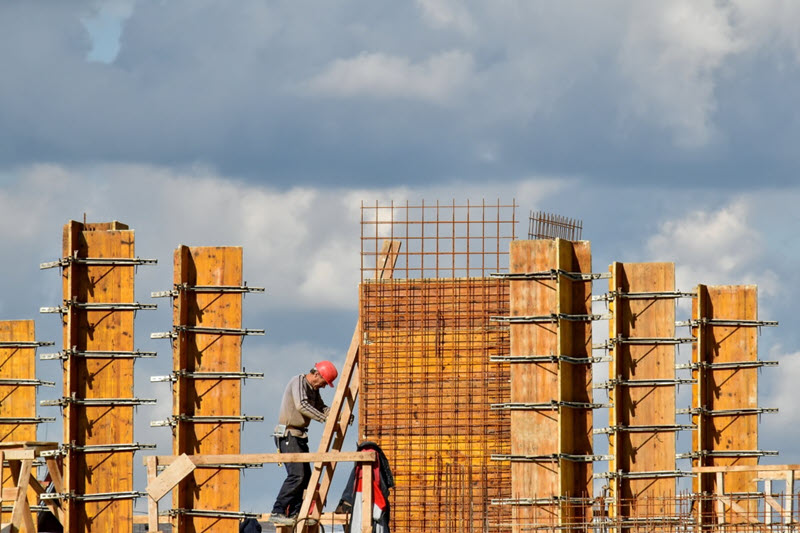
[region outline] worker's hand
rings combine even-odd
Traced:
[[[352,511],[352,506],[349,502],[345,501],[340,501],[337,507],[334,511],[335,514],[350,514]]]

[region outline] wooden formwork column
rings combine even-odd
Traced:
[[[658,296],[675,292],[674,263],[622,263],[616,262],[610,266],[611,313],[610,328],[611,353],[609,398],[611,405],[609,413],[609,452],[612,457],[609,464],[610,494],[615,502],[610,509],[611,518],[648,520],[651,524],[674,514],[673,501],[676,490],[676,431],[681,428],[675,424],[675,306],[673,299]]]
[[[0,321],[0,401],[0,442],[29,442],[36,441],[37,425],[41,420],[36,417],[36,386],[40,384],[35,375],[35,362],[36,350],[34,320],[14,320],[12,321]],[[1,468],[2,472],[2,488],[12,488],[18,485],[10,469]],[[8,523],[12,513],[3,514],[0,509],[0,522]],[[34,505],[37,503],[34,498],[29,504]]]
[[[693,467],[754,466],[758,463],[758,372],[757,328],[753,326],[757,319],[757,286],[712,286],[698,285],[696,298],[693,303],[693,333],[698,339],[693,351],[694,377],[696,382],[693,386],[693,422],[697,427],[692,437]],[[730,472],[725,474],[725,493],[757,492],[757,487],[751,472]],[[714,494],[718,491],[716,476],[704,474],[693,479],[694,492]],[[754,511],[756,499],[733,499],[740,507]],[[701,509],[703,521],[716,520],[711,514],[715,511],[709,504]]]
[[[242,336],[236,332],[242,327],[242,292],[214,292],[213,287],[242,287],[242,247],[194,247],[180,246],[174,252],[174,285],[179,289],[173,301],[173,320],[176,337],[173,346],[173,369],[174,385],[173,420],[175,424],[173,447],[175,455],[240,454],[241,432],[241,380],[234,377],[241,372],[241,352]],[[179,511],[173,522],[177,532],[235,531],[237,527],[240,492],[240,471],[236,468],[204,468],[197,468],[177,486],[173,494],[173,507]],[[193,516],[185,512],[196,511],[235,513],[231,517],[217,516]],[[204,373],[227,373],[228,377],[203,376]],[[204,286],[203,292],[192,289]]]
[[[133,404],[123,400],[133,400],[133,358],[96,358],[78,357],[74,354],[96,351],[134,351],[134,311],[114,306],[134,302],[134,269],[127,265],[114,265],[113,259],[134,259],[134,232],[119,222],[87,224],[72,221],[64,226],[63,258],[95,258],[113,262],[105,265],[70,261],[63,267],[63,333],[65,353],[72,354],[64,359],[64,443],[68,445],[64,466],[64,490],[78,498],[65,500],[65,532],[132,532],[133,450],[87,451],[87,447],[133,443]],[[98,501],[86,501],[84,496],[118,493],[120,498],[100,497]],[[106,309],[99,304],[109,304]]]
[[[591,348],[591,324],[586,320],[567,319],[564,315],[585,317],[591,314],[591,283],[562,276],[551,279],[510,280],[510,357],[530,358],[528,363],[521,359],[511,365],[511,406],[531,406],[511,410],[512,500],[533,500],[533,506],[517,505],[513,531],[521,531],[534,524],[552,524],[556,522],[582,522],[578,504],[560,509],[557,497],[579,498],[591,495],[592,462],[568,460],[564,455],[583,456],[592,454],[592,411],[587,405],[591,403],[591,364],[568,362],[564,357],[588,359]],[[569,272],[592,272],[589,242],[573,242],[557,239],[550,240],[513,241],[510,245],[510,274],[542,273],[557,270]],[[529,317],[531,322],[515,323],[515,317]],[[566,406],[563,402],[587,404],[583,407]],[[547,317],[561,317],[550,321],[540,320]],[[545,407],[555,401],[556,409]]]

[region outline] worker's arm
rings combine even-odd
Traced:
[[[298,385],[294,395],[296,409],[304,415],[309,418],[322,422],[326,421],[329,409],[320,400],[321,410],[309,396],[309,387],[307,386],[304,378],[297,381]]]

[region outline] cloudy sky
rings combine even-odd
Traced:
[[[761,359],[780,360],[780,369],[764,368],[760,383],[761,406],[783,408],[762,420],[761,448],[782,450],[772,462],[800,463],[800,418],[793,396],[800,373],[800,328],[796,327],[795,302],[800,299],[800,243],[798,237],[800,110],[796,102],[800,68],[800,4],[789,1],[609,1],[601,6],[577,2],[416,0],[407,2],[209,1],[9,1],[0,4],[0,240],[5,260],[0,281],[0,319],[36,318],[39,339],[60,342],[58,319],[37,310],[61,302],[58,275],[37,266],[59,257],[62,225],[69,220],[123,221],[136,230],[136,254],[160,260],[157,266],[139,268],[136,299],[151,304],[150,292],[170,288],[172,250],[178,245],[243,245],[246,281],[268,291],[245,298],[245,327],[267,329],[266,337],[245,339],[244,358],[248,370],[269,370],[266,382],[246,385],[245,413],[265,415],[267,422],[245,427],[244,451],[261,451],[286,379],[323,357],[341,363],[355,323],[359,274],[359,208],[362,201],[517,201],[520,218],[539,208],[584,220],[584,237],[593,241],[594,270],[605,270],[611,261],[675,261],[679,290],[704,284],[758,283],[761,318],[782,322],[760,335]],[[167,341],[150,341],[149,332],[168,330],[172,319],[165,299],[157,311],[138,313],[137,347],[159,351],[159,359],[137,363],[137,396],[159,398],[159,405],[137,410],[137,441],[159,443],[159,453],[170,453],[169,430],[147,428],[148,420],[166,417],[171,409],[168,385],[148,383],[149,375],[168,374],[172,365]],[[281,477],[275,466],[245,475],[242,509],[268,511]],[[40,362],[42,378],[58,379],[57,362]],[[60,426],[40,427],[40,438],[59,440]],[[58,390],[41,389],[41,398],[57,397]]]

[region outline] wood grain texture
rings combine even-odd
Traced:
[[[207,286],[242,286],[242,247],[181,247],[174,251],[174,284]],[[173,371],[202,372],[241,372],[241,336],[185,332],[179,334],[173,353]],[[195,379],[179,377],[174,387],[174,415],[179,416],[241,416],[241,381],[234,379]],[[202,468],[195,470],[176,487],[173,498],[175,508],[228,511],[239,511],[240,473],[237,469]],[[242,329],[242,295],[238,293],[213,293],[181,291],[173,303],[173,324],[192,327]],[[240,452],[241,423],[200,423],[178,421],[173,448],[175,455],[236,454]],[[235,531],[238,520],[178,515],[173,522],[178,533],[189,533],[219,531]]]

